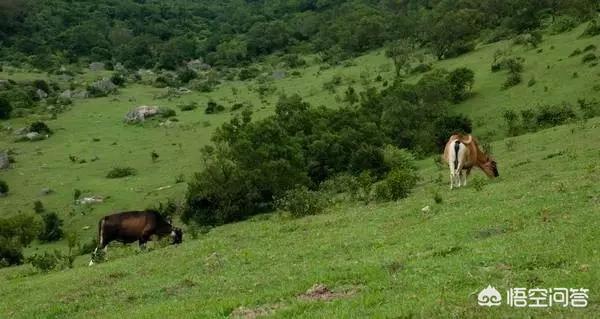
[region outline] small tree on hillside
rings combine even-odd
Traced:
[[[448,82],[450,83],[451,89],[452,98],[453,102],[457,103],[464,100],[468,97],[470,91],[474,83],[474,72],[470,69],[465,67],[461,67],[454,70],[448,74]]]
[[[38,237],[39,241],[48,242],[57,241],[63,237],[63,229],[62,231],[63,220],[59,218],[57,214],[53,212],[43,215],[43,224],[44,222],[43,228]]]
[[[387,47],[385,53],[388,58],[391,58],[394,64],[396,77],[400,77],[403,71],[407,71],[409,67],[409,63],[411,55],[414,50],[414,43],[409,40],[405,39],[391,43]]]

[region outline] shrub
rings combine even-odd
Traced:
[[[179,211],[179,206],[173,199],[169,198],[166,202],[160,202],[155,206],[150,208],[169,220],[171,220],[174,215]]]
[[[319,192],[310,190],[305,186],[300,186],[298,187],[287,191],[280,199],[276,201],[276,207],[284,211],[288,211],[293,217],[301,217],[321,213],[327,206],[327,202]]]
[[[183,104],[178,105],[178,108],[182,111],[190,111],[195,110],[198,106],[199,105],[195,102],[189,102],[191,103]]]
[[[9,188],[7,183],[3,180],[0,180],[0,195],[4,195],[8,193],[9,192]]]
[[[13,108],[12,107],[11,103],[5,98],[0,96],[0,119],[6,119],[10,118],[11,112]]]
[[[513,39],[513,43],[517,45],[526,45],[534,47],[534,48],[538,46],[538,45],[542,40],[542,36],[541,32],[535,31],[533,32],[519,35]]]
[[[519,84],[521,82],[522,78],[520,73],[509,72],[507,79],[505,81],[502,86],[502,89],[507,89],[514,86]]]
[[[397,168],[392,170],[391,170],[383,180],[373,184],[373,195],[374,199],[382,201],[393,201],[407,197],[416,184],[419,178],[415,171],[408,169]]]
[[[533,86],[537,83],[534,77],[532,77],[528,82],[528,84],[527,82],[528,87],[532,87]]]
[[[115,72],[111,75],[110,80],[114,85],[120,86],[124,86],[124,85],[126,82],[126,76],[121,72]]]
[[[40,134],[41,135],[50,135],[53,133],[52,131],[44,122],[40,121],[36,121],[29,126],[29,131],[32,132],[36,132]]]
[[[410,72],[413,74],[420,73],[424,73],[430,71],[432,68],[430,64],[422,63],[421,63],[412,68]]]
[[[587,46],[583,49],[583,52],[594,51],[597,49],[596,45],[592,44],[591,44]]]
[[[563,15],[555,18],[552,24],[550,29],[552,34],[556,34],[561,33],[568,31],[569,31],[575,27],[579,24],[579,21],[575,18],[567,15]]]
[[[578,99],[578,103],[579,107],[582,112],[584,120],[585,119],[589,119],[598,116],[600,116],[600,102],[596,100],[587,101],[584,99]]]
[[[108,178],[114,179],[115,178],[121,178],[129,176],[137,175],[137,171],[133,168],[129,167],[115,167],[109,171],[106,176]]]
[[[323,83],[323,88],[331,93],[335,93],[335,90],[337,86],[341,85],[342,81],[342,77],[339,75],[334,75],[330,80]]]
[[[574,50],[569,56],[569,57],[573,57],[581,54],[582,52],[582,50],[578,48]]]
[[[14,265],[18,265],[23,263],[23,255],[22,251],[23,247],[16,239],[0,236],[0,268],[9,266]]]
[[[168,118],[176,116],[176,111],[168,107],[162,107],[162,106],[158,108],[158,115],[163,118]]]
[[[448,74],[447,79],[451,87],[452,100],[456,103],[465,100],[468,96],[472,86],[474,83],[474,72],[470,69],[463,67],[454,70]]]
[[[213,114],[221,112],[225,110],[225,107],[220,104],[219,104],[214,101],[209,101],[208,103],[207,101],[207,106],[205,110],[205,113],[208,114]]]
[[[597,59],[597,56],[592,52],[590,52],[586,54],[582,57],[582,63],[585,63],[593,61]]]
[[[588,36],[590,37],[595,36],[600,34],[600,18],[595,18],[589,22],[586,28],[582,34],[581,36]]]
[[[566,123],[566,122],[576,118],[576,115],[574,111],[572,106],[566,103],[556,105],[544,105],[539,108],[536,117],[536,123],[538,127],[550,127],[560,125]]]
[[[59,218],[57,214],[53,212],[47,213],[42,216],[43,221],[43,225],[42,230],[38,236],[38,239],[43,242],[50,242],[60,240],[63,236],[63,229],[62,231],[63,220]]]
[[[43,214],[47,211],[46,210],[43,204],[40,200],[36,200],[35,202],[34,200],[34,212],[39,215]]]
[[[47,93],[50,93],[50,88],[48,84],[45,80],[39,79],[32,81],[32,86]]]
[[[244,81],[251,79],[252,79],[258,76],[260,72],[261,71],[254,67],[248,67],[246,68],[242,68],[239,73],[238,76],[239,80]]]
[[[37,269],[43,272],[47,272],[57,267],[60,262],[62,258],[62,255],[59,250],[55,250],[54,253],[45,252],[42,254],[35,254],[32,256],[27,258],[26,262],[30,264]]]
[[[196,78],[197,78],[197,73],[193,70],[188,68],[184,68],[186,69],[180,70],[177,74],[177,78],[181,83],[185,84]]]

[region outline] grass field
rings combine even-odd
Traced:
[[[568,57],[573,50],[600,41],[600,37],[579,39],[580,29],[544,39],[538,50],[515,46],[512,54],[524,57],[523,83],[508,90],[499,90],[507,74],[489,71],[494,51],[511,46],[506,42],[489,44],[458,58],[435,63],[436,67],[452,68],[465,66],[475,70],[474,96],[455,107],[456,112],[468,113],[474,120],[475,134],[491,139],[501,178],[483,182],[480,171],[474,174],[482,188],[479,192],[472,183],[466,188],[449,192],[447,170],[437,168],[431,158],[419,162],[422,181],[410,198],[393,203],[367,205],[344,203],[321,215],[297,219],[275,214],[216,228],[194,241],[188,236],[182,245],[140,253],[135,246],[109,249],[109,262],[88,269],[88,256],[78,257],[75,269],[39,275],[28,265],[0,270],[0,317],[31,318],[129,317],[152,318],[163,316],[188,318],[225,317],[241,313],[240,307],[277,317],[332,318],[477,317],[514,318],[551,316],[556,317],[593,318],[599,312],[600,268],[598,211],[600,207],[600,122],[597,118],[508,139],[500,116],[503,109],[518,109],[540,103],[574,102],[579,98],[600,98],[600,91],[593,89],[600,78],[600,69],[581,63],[581,56]],[[11,148],[17,152],[14,168],[0,173],[10,186],[10,195],[0,199],[0,211],[5,215],[32,211],[36,198],[65,219],[65,230],[79,233],[85,242],[96,235],[95,225],[99,217],[113,211],[144,208],[167,198],[182,199],[187,184],[174,182],[179,174],[189,177],[200,168],[200,148],[208,142],[214,129],[232,116],[229,112],[213,115],[203,114],[204,104],[211,99],[228,106],[236,102],[251,102],[257,118],[271,113],[278,94],[298,93],[313,105],[340,106],[336,99],[349,84],[360,90],[367,85],[382,85],[372,80],[379,74],[391,80],[393,67],[380,50],[353,60],[353,66],[324,69],[315,64],[300,70],[301,75],[273,82],[278,90],[263,104],[251,87],[253,82],[228,81],[209,94],[193,93],[171,100],[154,98],[166,90],[139,85],[126,86],[117,97],[77,100],[72,109],[47,122],[56,133],[48,140],[34,143],[14,143],[7,132],[0,136],[0,149]],[[552,307],[547,309],[485,308],[477,306],[477,293],[489,284],[503,291],[511,287],[546,288],[561,287],[590,289],[589,306],[585,309]],[[126,112],[137,105],[162,105],[171,107],[194,100],[202,106],[191,112],[178,112],[179,122],[167,128],[152,120],[142,125],[125,125],[122,120]],[[297,297],[316,283],[324,283],[338,295],[331,301],[313,301]],[[87,210],[73,204],[73,190],[80,189],[87,195],[111,196],[106,202]],[[114,166],[132,166],[139,174],[123,179],[106,179],[106,173]],[[339,74],[344,82],[333,95],[322,84]],[[27,252],[66,247],[63,241],[48,245],[33,245]],[[17,119],[2,123],[18,129],[32,119]],[[70,163],[69,154],[88,160],[85,164]],[[436,205],[432,197],[438,191],[444,202]],[[45,186],[55,191],[49,195],[39,195]],[[153,150],[161,156],[155,164],[150,158]],[[530,77],[536,78],[536,86],[526,86]],[[27,78],[27,74],[18,73],[18,81]],[[86,73],[86,80],[100,76]],[[12,78],[6,73],[0,73],[0,78]],[[429,214],[420,210],[429,204]]]

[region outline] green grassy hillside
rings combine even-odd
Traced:
[[[596,220],[599,204],[600,167],[599,163],[600,121],[596,120],[563,126],[515,138],[513,150],[509,152],[504,141],[493,143],[500,169],[500,178],[486,183],[479,192],[474,186],[448,191],[446,168],[438,169],[431,160],[421,161],[423,181],[414,194],[406,200],[382,205],[345,205],[336,207],[324,214],[300,219],[288,219],[280,215],[259,216],[249,221],[219,227],[196,240],[188,240],[182,245],[137,254],[135,247],[109,250],[110,261],[89,268],[86,257],[79,258],[74,269],[45,275],[33,274],[27,265],[1,271],[0,313],[4,317],[27,318],[78,318],[95,317],[120,318],[126,313],[131,318],[177,317],[188,318],[225,317],[240,307],[271,312],[274,317],[328,318],[335,317],[457,317],[520,318],[530,316],[592,318],[600,311],[598,295],[600,255],[597,249],[599,230]],[[582,287],[590,289],[589,306],[585,309],[553,307],[548,309],[484,308],[477,305],[476,294],[489,283],[501,290],[513,287]],[[322,283],[340,295],[328,302],[306,300],[298,297],[316,283]],[[444,201],[435,205],[432,194],[438,190]],[[432,209],[425,213],[420,210],[428,204]],[[474,178],[483,178],[479,171]]]
[[[216,228],[194,241],[188,235],[183,245],[139,253],[136,246],[109,248],[109,262],[88,269],[86,256],[78,257],[75,269],[39,275],[28,265],[0,270],[0,317],[30,318],[137,317],[224,317],[241,312],[239,306],[278,317],[449,317],[510,317],[545,316],[591,318],[600,310],[598,304],[600,257],[598,250],[599,229],[597,222],[600,191],[600,122],[597,118],[508,139],[501,116],[503,109],[520,109],[540,103],[574,102],[579,98],[600,98],[597,86],[600,69],[581,62],[581,56],[568,57],[572,51],[600,41],[600,37],[579,39],[581,28],[545,39],[538,49],[513,46],[512,55],[524,57],[523,83],[507,90],[500,90],[506,72],[491,73],[490,68],[495,50],[511,48],[508,42],[490,44],[455,59],[434,63],[434,67],[454,68],[465,66],[475,70],[474,96],[452,108],[473,118],[475,134],[496,141],[491,144],[499,165],[500,179],[472,185],[484,175],[475,171],[469,187],[449,192],[447,168],[438,168],[430,157],[419,163],[422,180],[412,196],[399,202],[365,206],[354,202],[334,207],[324,214],[295,220],[274,214]],[[349,66],[327,67],[312,62],[297,75],[272,82],[277,91],[262,101],[252,88],[256,82],[227,81],[210,93],[193,93],[171,100],[154,98],[167,90],[130,84],[115,97],[77,100],[72,109],[46,122],[56,133],[48,140],[32,143],[12,143],[13,136],[5,132],[0,135],[0,149],[11,148],[16,152],[14,168],[0,173],[10,186],[10,194],[0,199],[0,210],[4,216],[33,210],[33,201],[38,199],[65,219],[65,230],[78,233],[84,242],[96,236],[95,224],[100,217],[112,211],[144,208],[167,198],[182,199],[187,185],[175,181],[181,173],[187,178],[201,168],[200,148],[209,142],[213,130],[236,112],[204,115],[204,105],[211,99],[230,107],[234,102],[250,102],[257,117],[271,114],[278,95],[297,93],[313,105],[337,107],[347,85],[362,89],[383,84],[373,80],[379,75],[390,82],[394,68],[381,50],[352,60]],[[505,305],[490,310],[477,306],[476,294],[489,283],[503,291],[511,287],[582,287],[590,289],[589,308],[514,309]],[[164,127],[155,120],[133,126],[122,123],[126,112],[137,105],[161,105],[177,109],[179,122]],[[327,285],[339,297],[327,302],[307,300],[297,297],[318,282]],[[84,190],[84,195],[111,196],[106,202],[85,210],[73,204],[74,189]],[[131,166],[139,170],[136,176],[113,180],[104,177],[114,166]],[[334,94],[324,89],[323,84],[339,74],[343,81]],[[196,100],[201,107],[191,112],[179,112],[175,105]],[[0,78],[39,78],[46,75],[2,72]],[[8,120],[2,124],[19,129],[33,118]],[[66,246],[63,241],[48,245],[33,245],[28,252]],[[82,164],[70,162],[69,154],[88,161]],[[435,205],[434,192],[440,193],[444,202]],[[47,196],[39,193],[46,186],[55,191]],[[153,150],[161,156],[155,164],[150,158]],[[85,79],[94,79],[102,74],[86,73]],[[432,208],[427,214],[420,210],[427,204]],[[537,80],[534,86],[526,85],[531,77]],[[406,80],[417,81],[417,75]]]

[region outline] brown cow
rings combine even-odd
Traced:
[[[450,169],[450,188],[452,189],[456,183],[459,188],[462,182],[462,186],[466,186],[466,180],[472,168],[475,166],[479,167],[487,176],[491,178],[499,176],[496,163],[494,159],[480,150],[476,139],[471,135],[464,136],[459,134],[453,134],[450,138],[445,147],[443,158],[448,164]]]
[[[104,249],[105,253],[110,242],[115,241],[126,243],[130,243],[138,241],[140,247],[144,247],[145,243],[151,239],[151,236],[156,235],[160,237],[170,235],[172,239],[172,244],[178,244],[182,242],[182,233],[181,229],[174,227],[161,215],[156,211],[150,209],[145,211],[131,211],[113,214],[104,217],[99,221],[98,228],[98,245],[92,255],[92,259],[89,264],[90,266],[94,264],[93,259],[99,249]]]

